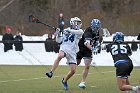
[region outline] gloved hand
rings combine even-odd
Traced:
[[[63,34],[70,34],[70,33],[69,29],[65,29],[64,31],[63,29]]]
[[[55,30],[56,32],[60,32],[60,28],[56,28]]]
[[[101,43],[97,40],[94,44],[94,46],[98,46],[97,47],[101,45]]]
[[[96,47],[92,47],[91,50],[94,55],[96,55],[98,50]]]
[[[54,36],[57,36],[58,35],[59,37],[60,33],[60,28],[56,28],[55,31]]]
[[[95,46],[98,47],[102,46],[101,45],[101,43],[99,43]]]

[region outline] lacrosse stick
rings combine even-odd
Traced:
[[[29,18],[29,22],[41,24],[51,28],[55,30],[57,29],[57,28],[48,24],[41,21],[36,17],[34,15],[30,15]]]

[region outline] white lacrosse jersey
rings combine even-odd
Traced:
[[[56,41],[60,43],[61,40],[60,51],[62,51],[66,53],[66,57],[68,61],[68,62],[68,63],[72,63],[74,62],[69,62],[69,61],[74,61],[75,63],[76,59],[76,54],[79,50],[78,43],[79,43],[79,39],[82,37],[83,33],[84,33],[82,29],[76,30],[68,28],[64,29],[64,31],[65,33],[65,30],[69,30],[67,31],[70,33],[64,34],[63,35],[62,37],[57,37],[57,40]]]
[[[79,39],[82,37],[83,31],[82,29],[76,30],[68,28],[64,29],[64,31],[67,30],[71,33],[67,34],[63,34],[62,39],[61,37],[62,40],[61,41],[62,43],[60,47],[60,50],[68,50],[76,52],[78,52],[78,47],[79,49],[78,45]]]

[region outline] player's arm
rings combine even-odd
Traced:
[[[103,41],[103,33],[102,28],[100,32],[99,30],[99,43],[102,43]]]
[[[85,39],[84,42],[84,44],[88,49],[92,50],[91,39],[92,41],[92,33],[91,35],[90,30],[91,29],[87,28],[84,33],[83,35]]]
[[[55,39],[57,43],[62,43],[63,38],[64,37],[59,34],[57,34]]]
[[[84,44],[87,48],[91,50],[92,48],[91,42],[90,38],[85,38],[85,40]]]
[[[82,29],[77,30],[71,29],[68,31],[73,34],[82,35],[84,33]]]

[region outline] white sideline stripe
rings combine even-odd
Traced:
[[[47,78],[49,77],[42,77],[38,78],[35,78],[23,79],[12,80],[0,81],[0,83],[15,82],[24,81],[34,80],[38,80]],[[106,71],[102,72],[98,71],[94,73],[89,73],[89,74],[102,73],[111,73],[116,71]],[[62,76],[54,76],[54,78],[58,78]],[[78,76],[82,74],[76,74],[73,76]],[[140,69],[134,69],[136,70],[140,70]]]
[[[0,81],[0,83],[13,82],[24,81],[33,80],[37,80],[46,78],[48,77],[42,77],[38,78],[35,78],[23,79],[12,80]]]
[[[45,77],[35,78],[23,79],[12,80],[0,81],[0,83],[15,82],[24,81],[34,80],[38,80],[48,78],[47,76]],[[110,73],[115,71],[106,71],[104,72],[100,72],[101,73]],[[62,76],[54,76],[54,78],[58,78]],[[76,74],[73,76],[78,76],[82,74]],[[91,74],[96,74],[94,73],[88,73]],[[96,72],[96,73],[100,73],[98,72]]]
[[[91,86],[89,87],[95,88],[97,86]]]

